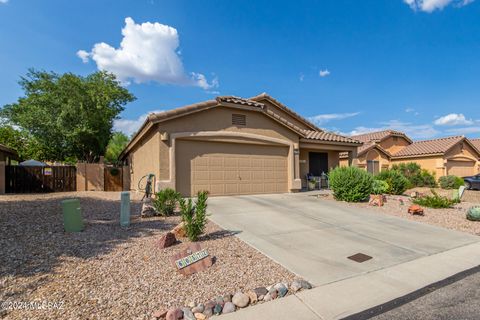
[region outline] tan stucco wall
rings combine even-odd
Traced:
[[[395,164],[414,162],[421,166],[421,168],[429,171],[435,173],[435,177],[438,178],[444,175],[445,170],[443,157],[439,156],[433,156],[435,157],[412,158],[400,159],[402,160],[393,159],[391,163],[392,165]]]
[[[160,174],[160,134],[158,131],[152,130],[142,138],[142,140],[138,143],[130,154],[129,160],[130,162],[130,174],[131,190],[138,190],[138,183],[143,176],[153,173],[158,181]]]
[[[300,151],[300,177],[302,181],[302,188],[305,188],[307,185],[306,178],[306,174],[309,173],[309,152],[323,152],[328,153],[328,165],[330,170],[338,166],[340,161],[339,156],[339,152],[337,151],[317,149],[306,149],[302,148]]]
[[[0,161],[0,194],[4,194],[6,190],[5,179],[5,168],[6,164],[4,161]]]
[[[397,152],[401,150],[410,144],[405,138],[401,137],[396,137],[398,139],[395,139],[395,137],[389,137],[379,143],[380,146],[391,154],[395,154]]]
[[[387,156],[383,153],[378,151],[379,150],[372,149],[360,157],[358,159],[358,167],[359,167],[366,170],[367,168],[367,162],[368,160],[379,161],[380,170],[382,170],[388,168],[390,164],[390,161]]]

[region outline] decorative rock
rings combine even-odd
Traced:
[[[204,320],[208,317],[202,313],[194,313],[195,318],[198,320]]]
[[[222,305],[218,304],[216,304],[213,310],[213,313],[216,315],[218,315],[222,313]]]
[[[196,320],[194,315],[190,309],[185,307],[186,308],[182,308],[183,314],[183,320]]]
[[[162,310],[157,310],[154,312],[153,312],[152,316],[155,318],[164,318],[166,316],[167,312],[167,310],[161,309]]]
[[[226,302],[231,302],[232,300],[232,296],[231,294],[227,294],[223,296],[223,300],[226,304]]]
[[[273,286],[269,291],[269,293],[268,293],[272,299],[276,299],[278,295],[278,293],[277,288],[276,290]]]
[[[291,290],[294,292],[296,292],[302,289],[311,289],[312,287],[312,285],[308,282],[304,280],[298,279],[297,279],[293,281],[291,285]]]
[[[233,296],[232,301],[235,305],[241,308],[246,307],[249,303],[250,297],[245,294],[242,293],[242,292],[238,292]]]
[[[249,296],[250,304],[253,304],[257,302],[258,300],[257,294],[254,291],[250,290],[245,293]]]
[[[424,215],[424,211],[423,208],[418,205],[414,205],[416,204],[412,205],[408,208],[408,213],[409,213],[413,215]]]
[[[278,294],[279,297],[283,297],[287,294],[288,290],[286,286],[282,283],[279,283],[277,284],[273,287],[277,290]]]
[[[224,300],[223,297],[219,296],[218,295],[215,299],[216,304],[218,304],[222,306],[222,308],[224,304]]]
[[[207,316],[208,317],[213,315],[213,309],[215,305],[215,302],[211,301],[205,303],[203,314]]]
[[[270,294],[271,293],[267,293],[263,298],[263,301],[267,301],[265,302],[272,300],[272,298]]]
[[[258,300],[260,301],[264,299],[265,296],[264,295],[260,295],[259,297],[258,295]]]
[[[156,215],[157,213],[155,209],[152,205],[152,199],[150,198],[145,198],[143,201],[141,212],[141,217],[148,217]]]
[[[186,233],[184,225],[184,222],[182,222],[175,227],[174,228],[171,232],[178,238],[185,237]]]
[[[253,290],[256,294],[258,296],[266,295],[268,292],[268,290],[264,287],[259,287]]]
[[[196,307],[196,305],[194,301],[191,301],[187,306],[191,309],[195,307]]]
[[[192,308],[192,312],[195,314],[196,313],[201,313],[205,310],[205,306],[202,304],[198,304],[198,305]]]
[[[158,245],[160,249],[163,249],[171,246],[176,243],[176,238],[174,234],[170,232],[168,232],[160,238],[158,242]]]
[[[226,302],[223,308],[223,312],[224,314],[234,312],[235,310],[235,305],[231,302]]]
[[[166,315],[166,320],[177,320],[182,319],[183,315],[182,309],[174,308],[169,310],[168,311]]]

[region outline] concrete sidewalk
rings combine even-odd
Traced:
[[[431,284],[463,271],[480,265],[480,242],[443,252],[394,266],[317,287],[311,290],[303,291],[287,297],[244,309],[231,314],[222,315],[220,319],[231,320],[245,320],[262,318],[308,320],[320,319],[324,320],[335,319],[340,319],[398,298]]]
[[[235,319],[255,319],[260,314],[268,313],[280,319],[334,319],[341,318],[394,299],[469,268],[480,264],[480,238],[475,236],[360,209],[302,194],[284,194],[280,195],[245,196],[210,198],[211,219],[225,229],[239,232],[237,236],[299,276],[311,282],[317,288],[283,299],[249,308],[225,317]],[[374,257],[363,263],[358,263],[346,258],[356,253],[363,253]]]

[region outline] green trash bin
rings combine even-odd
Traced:
[[[78,199],[68,199],[62,201],[63,216],[64,222],[64,228],[66,232],[78,232],[83,231],[84,225],[81,213],[80,207],[80,203]]]

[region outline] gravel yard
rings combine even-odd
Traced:
[[[466,210],[472,206],[480,205],[480,202],[467,202],[463,201],[452,208],[446,209],[438,209],[424,208],[424,216],[415,215],[411,215],[407,212],[408,208],[412,203],[410,197],[406,196],[387,196],[387,202],[381,207],[371,206],[367,203],[354,203],[338,202],[346,205],[367,208],[374,212],[391,215],[407,219],[430,224],[446,228],[469,233],[476,235],[480,235],[480,222],[470,221],[466,219]],[[429,188],[415,188],[404,193],[409,194],[414,191],[417,191],[426,194],[430,194]],[[450,190],[444,190],[438,189],[437,191],[440,195],[450,197],[454,191]],[[480,196],[480,191],[468,191],[468,200],[476,199],[478,193]],[[328,196],[323,196],[324,199],[335,201],[332,195],[328,193]],[[402,199],[404,204],[402,206],[400,199]]]
[[[182,306],[192,301],[203,302],[220,295],[294,279],[295,275],[266,257],[226,231],[209,222],[206,234],[200,242],[216,259],[214,265],[205,271],[186,277],[179,275],[168,258],[181,249],[182,243],[163,250],[156,247],[155,242],[164,232],[173,228],[179,221],[179,217],[139,219],[141,205],[138,196],[132,193],[132,225],[127,231],[119,227],[119,193],[89,192],[39,195],[0,195],[0,302],[4,302],[0,317],[11,319],[151,319],[151,313],[156,309],[174,306]],[[73,234],[64,234],[60,200],[73,197],[79,198],[86,227],[84,232]],[[61,309],[49,308],[41,310],[5,310],[15,302],[59,303]]]

